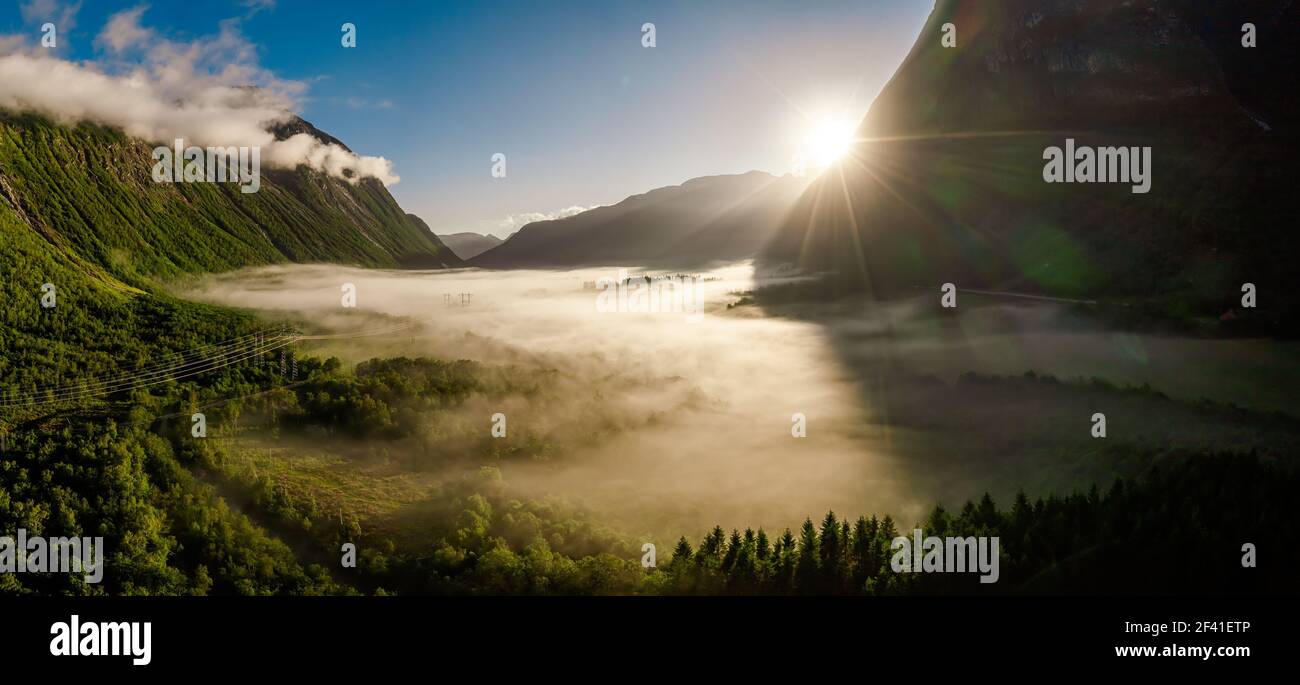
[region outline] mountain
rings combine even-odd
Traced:
[[[118,130],[90,124],[63,126],[37,116],[0,111],[0,296],[8,305],[0,309],[0,397],[120,373],[123,367],[146,365],[151,359],[246,333],[258,325],[251,317],[231,310],[184,301],[169,295],[159,283],[191,274],[286,262],[330,262],[381,267],[440,268],[464,265],[422,222],[404,213],[381,183],[367,179],[354,184],[301,167],[294,171],[263,168],[259,192],[244,194],[233,184],[157,183],[151,178],[153,144],[127,137]],[[341,145],[300,118],[274,131],[280,137],[304,132]],[[57,305],[47,309],[40,304],[47,283],[54,287]],[[12,426],[0,411],[0,434]]]
[[[470,259],[502,243],[501,239],[491,235],[484,235],[468,232],[448,234],[438,236],[441,241],[459,257],[466,260]]]
[[[93,588],[69,574],[0,574],[0,594],[180,594],[190,587],[202,592],[249,594],[320,594],[336,588],[326,573],[315,573],[280,536],[246,516],[244,505],[227,503],[186,449],[173,442],[166,415],[201,402],[207,415],[276,388],[285,393],[286,375],[273,364],[278,343],[254,348],[249,339],[269,325],[248,312],[187,301],[170,295],[157,282],[190,273],[288,261],[331,261],[382,266],[461,264],[426,230],[408,219],[379,182],[354,184],[305,170],[264,172],[258,193],[242,194],[231,185],[153,183],[150,145],[99,126],[64,127],[36,117],[0,113],[0,334],[0,528],[63,536],[103,536],[109,539],[102,584]],[[320,369],[318,359],[301,359],[304,376]]]
[[[424,226],[411,220],[379,181],[368,178],[350,182],[302,167],[292,170],[262,168],[260,191],[244,194],[235,184],[154,182],[151,176],[154,144],[128,137],[120,131],[93,124],[62,126],[35,115],[0,112],[0,214],[9,215],[39,240],[41,247],[97,277],[145,289],[153,282],[190,273],[228,270],[246,266],[284,262],[330,262],[378,267],[442,268],[463,263]],[[339,142],[299,118],[274,130],[280,139],[304,131],[326,142]]]
[[[939,0],[912,50],[864,117],[852,155],[812,183],[765,252],[766,259],[833,273],[836,289],[885,297],[939,288],[942,283],[1061,296],[1120,300],[1177,316],[1212,320],[1231,311],[1274,330],[1295,330],[1298,310],[1295,298],[1284,297],[1298,248],[1294,235],[1297,138],[1296,45],[1288,36],[1300,22],[1300,3],[1247,0],[1240,2],[1133,0]],[[1129,183],[1046,183],[1044,176],[1048,148],[1065,148],[1068,138],[1078,147],[1150,147],[1150,192],[1134,193]],[[1261,294],[1257,311],[1239,311],[1243,283],[1254,283]],[[1259,48],[1242,47],[1244,22],[1255,23]],[[954,24],[957,47],[943,47],[944,24]]]
[[[690,268],[718,261],[730,261],[754,256],[772,237],[808,180],[792,176],[778,177],[755,171],[743,174],[695,178],[677,186],[664,187],[562,219],[529,223],[501,244],[469,260],[472,266],[491,268],[547,268],[619,264],[672,268]]]

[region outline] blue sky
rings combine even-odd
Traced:
[[[281,78],[308,83],[302,115],[358,152],[392,159],[402,182],[389,188],[404,208],[423,217],[439,233],[467,230],[505,234],[511,230],[507,218],[615,202],[626,196],[703,175],[758,170],[787,173],[815,119],[841,118],[857,122],[910,48],[933,4],[924,0],[754,0],[467,2],[218,1],[150,3],[140,22],[175,41],[187,41],[217,34],[221,22],[235,19],[238,32],[255,47],[257,64]],[[94,39],[112,15],[140,4],[83,0],[69,30],[60,30],[63,56],[79,60],[99,59]],[[41,15],[74,5],[58,0],[36,0],[0,16],[0,33],[37,33]],[[343,49],[339,40],[343,22],[357,25],[357,48]],[[491,178],[491,156],[499,151],[507,156],[507,178]],[[655,23],[657,46],[643,48],[641,25]]]

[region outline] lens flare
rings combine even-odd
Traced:
[[[819,120],[808,132],[805,143],[805,153],[810,161],[820,167],[829,166],[844,157],[852,147],[855,140],[855,129],[852,123],[843,119],[828,119]]]

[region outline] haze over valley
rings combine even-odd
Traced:
[[[1261,376],[1300,381],[1293,342],[1237,341],[1227,350],[1210,340],[1126,332],[1055,304],[989,298],[972,304],[957,317],[935,317],[925,296],[883,305],[852,301],[821,305],[736,305],[763,288],[791,283],[789,276],[756,277],[751,264],[741,263],[702,274],[706,288],[704,317],[694,323],[685,312],[600,312],[590,283],[620,274],[614,267],[558,271],[398,272],[311,266],[272,267],[208,277],[178,293],[197,300],[254,309],[270,319],[303,322],[309,334],[364,331],[406,322],[414,326],[397,334],[304,344],[297,353],[339,358],[347,364],[400,356],[472,361],[530,379],[530,392],[480,398],[421,419],[427,428],[396,471],[442,474],[478,468],[464,453],[488,449],[493,441],[459,438],[487,433],[493,413],[505,413],[512,451],[491,450],[505,482],[518,497],[564,497],[592,508],[601,518],[664,541],[676,531],[738,526],[797,527],[810,509],[828,508],[847,515],[887,513],[902,521],[921,519],[937,501],[953,507],[989,491],[1005,502],[1022,489],[1035,496],[1066,492],[1117,476],[1134,477],[1153,462],[1132,450],[1260,450],[1280,456],[1300,414],[1293,394],[1257,392]],[[1087,416],[1105,408],[1122,435],[1104,447],[1089,442]],[[1013,392],[960,377],[971,372],[1014,381],[1026,373],[1057,376],[1063,383],[1029,383]],[[1237,403],[1262,417],[1276,410],[1288,415],[1262,434],[1245,427],[1227,403]],[[337,295],[342,282],[356,285],[357,310],[340,310]],[[1148,387],[1170,397],[1092,387],[1095,379],[1130,388]],[[794,413],[807,416],[807,439],[791,437]],[[370,460],[337,463],[340,470],[369,468]],[[1158,419],[1166,431],[1138,431]],[[330,453],[333,441],[312,448]],[[1219,408],[1198,405],[1213,398]]]
[[[1296,259],[1297,43],[1300,3],[1131,0],[879,0],[661,4],[651,21],[641,3],[517,6],[368,3],[343,24],[339,0],[296,11],[272,2],[123,5],[27,1],[0,32],[0,532],[108,540],[102,578],[0,571],[0,595],[1263,594],[1294,591],[1290,559],[1255,566],[1248,543],[1279,558],[1300,550],[1293,500],[1300,485],[1300,315],[1289,281]],[[897,540],[921,529],[937,538],[1000,540],[984,577],[893,563]]]

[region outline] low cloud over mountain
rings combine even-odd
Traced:
[[[98,56],[94,62],[74,62],[48,55],[44,48],[30,46],[10,36],[0,42],[0,48],[9,51],[0,57],[0,107],[14,111],[36,113],[66,124],[93,122],[119,128],[133,137],[167,145],[179,137],[190,146],[261,146],[263,162],[272,167],[290,169],[303,165],[341,179],[375,178],[389,186],[399,181],[390,161],[382,157],[357,155],[344,147],[300,133],[279,140],[273,129],[291,122],[306,87],[303,82],[280,79],[257,64],[256,49],[240,32],[237,18],[223,21],[217,34],[185,42],[174,41],[140,22],[146,8],[139,7],[114,14],[95,40]]]

